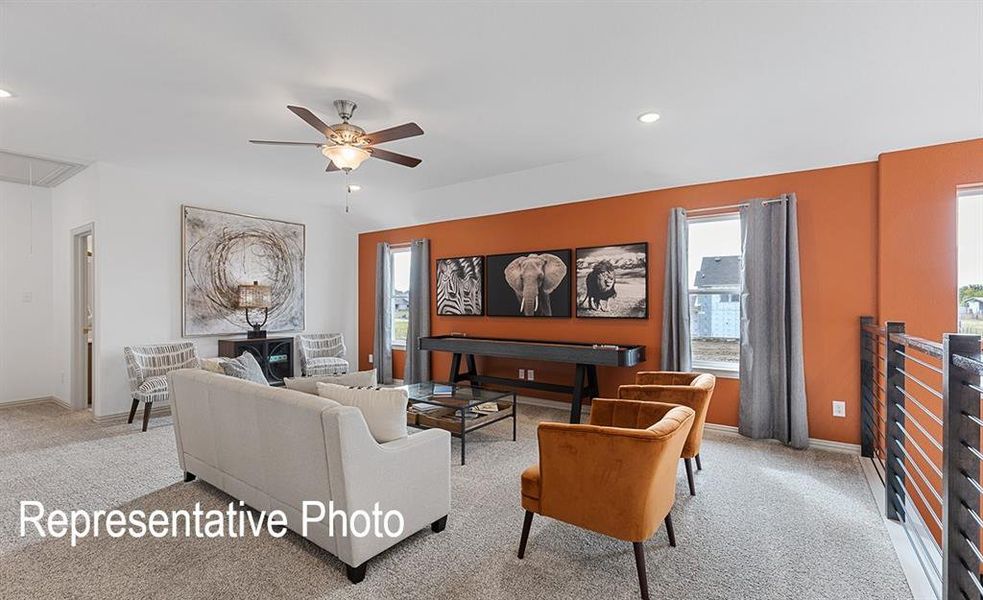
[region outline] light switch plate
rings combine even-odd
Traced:
[[[25,303],[31,303],[33,300],[33,296],[32,292],[28,291],[24,291],[22,295],[22,302]]]
[[[518,369],[518,378],[521,379],[525,379],[525,369],[520,369],[522,368]]]
[[[846,417],[846,407],[844,401],[835,401],[835,399],[832,403],[833,417]]]
[[[528,368],[526,373],[527,375],[527,380],[532,381],[536,380],[535,379],[534,370]]]
[[[368,360],[369,364],[374,364],[374,358],[373,354],[370,353],[368,356]]]

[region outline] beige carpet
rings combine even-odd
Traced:
[[[50,404],[0,409],[0,599],[125,598],[222,598],[347,599],[448,598],[479,599],[638,598],[632,546],[540,517],[535,520],[525,561],[515,557],[522,518],[518,495],[518,474],[536,458],[535,425],[539,420],[563,420],[562,412],[522,406],[518,444],[510,441],[510,424],[501,422],[468,439],[468,466],[452,465],[452,513],[444,533],[421,532],[370,562],[366,581],[354,587],[346,581],[341,562],[299,537],[224,540],[88,539],[71,549],[68,541],[17,536],[17,508],[19,500],[40,500],[50,509],[191,509],[197,500],[208,508],[223,508],[231,499],[204,483],[182,484],[169,417],[153,419],[150,431],[141,434],[136,425],[96,426],[85,413],[72,413]],[[855,457],[820,451],[796,452],[772,443],[750,441],[722,433],[708,433],[703,451],[704,471],[697,475],[698,497],[688,496],[680,469],[674,520],[679,547],[670,549],[663,530],[645,544],[653,599],[905,599],[912,598]]]

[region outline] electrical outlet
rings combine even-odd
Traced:
[[[25,303],[31,303],[33,300],[33,296],[32,292],[28,291],[24,291],[22,295],[22,302]]]
[[[368,363],[370,364],[374,364],[374,358],[373,354],[370,353],[368,356]]]
[[[844,401],[838,401],[834,400],[832,403],[832,411],[834,417],[846,417],[846,407]]]
[[[535,379],[534,370],[530,369],[527,369],[527,380],[532,381],[536,380]]]
[[[526,375],[526,373],[525,369],[518,369],[518,378],[521,379],[525,379]]]

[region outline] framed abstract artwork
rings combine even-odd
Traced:
[[[469,256],[467,257],[446,258],[436,259],[436,284],[435,288],[436,300],[436,314],[442,316],[484,316],[484,256]]]
[[[598,318],[644,319],[648,317],[648,243],[636,243],[583,248],[576,248],[577,317]]]
[[[272,297],[266,329],[272,332],[302,331],[305,326],[305,225],[278,220],[182,205],[182,332],[184,336],[204,336],[242,333],[250,328],[245,319],[245,311],[238,307],[239,286],[255,282],[271,287]]]

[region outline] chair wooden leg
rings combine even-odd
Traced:
[[[129,415],[127,423],[132,423],[134,419],[137,408],[139,404],[139,400],[137,398],[133,398]]]
[[[702,471],[702,467],[701,458],[699,454],[696,454],[695,459],[696,464],[697,468],[698,471]]]
[[[694,496],[696,495],[694,479],[692,467],[692,459],[686,457],[684,460],[687,477],[690,493],[690,495]]]
[[[196,475],[190,472],[185,471],[184,476],[184,482],[186,483],[194,481],[196,479]]]
[[[518,555],[518,559],[523,559],[534,514],[532,511],[526,511],[523,524]]]
[[[670,513],[666,515],[664,522],[670,546],[672,547],[676,547],[676,541],[674,533],[673,525]]]
[[[638,576],[641,595],[642,600],[649,600],[646,571],[645,565],[644,548],[642,542],[633,542],[634,552]]]
[[[148,427],[152,406],[153,403],[149,401],[145,403],[143,418],[142,431],[146,432]]]
[[[431,525],[432,532],[437,533],[444,531],[447,522],[448,516],[446,515],[441,518],[433,522]]]

